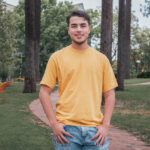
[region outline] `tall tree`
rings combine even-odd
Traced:
[[[130,26],[131,24],[131,0],[126,0],[125,13],[125,18],[126,16],[125,21],[126,28],[125,26],[126,31],[126,35],[125,40],[126,44],[124,45],[126,45],[125,56],[125,64],[124,62],[125,66],[125,78],[128,79],[130,78],[130,58],[131,52],[130,48],[131,50],[130,43],[131,28]]]
[[[101,52],[105,54],[108,58],[110,61],[111,63],[112,59],[112,55],[111,57],[112,53],[112,5],[113,1],[111,0],[102,0],[102,14],[101,29]]]
[[[35,92],[36,90],[36,81],[38,81],[40,80],[39,67],[39,60],[40,42],[40,20],[41,4],[41,0],[30,0],[32,1],[26,0],[25,3],[25,36],[26,34],[25,41],[25,77],[24,92]]]
[[[35,67],[34,56],[35,38],[35,6],[35,0],[25,0],[25,76],[24,91],[22,92],[28,93],[35,92],[36,90],[36,84]]]
[[[35,0],[35,26],[34,24],[35,30],[35,42],[34,51],[34,55],[35,71],[36,81],[39,81],[40,79],[39,63],[40,59],[39,57],[40,47],[40,26],[41,10],[41,0]]]
[[[117,75],[118,85],[118,90],[124,90],[124,79],[130,77],[130,33],[131,15],[131,0],[119,0],[119,10],[118,33],[118,52],[117,69]]]
[[[124,64],[126,57],[125,59],[126,44],[125,40],[126,36],[126,21],[125,23],[126,17],[125,13],[126,5],[126,0],[119,0],[119,13],[118,28],[118,52],[117,67],[117,76],[118,86],[118,90],[124,90],[124,86],[125,70],[125,64]]]

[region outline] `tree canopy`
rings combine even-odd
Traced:
[[[4,0],[0,0],[0,77],[2,81],[5,81],[8,76],[13,76],[13,71],[12,71],[14,68],[14,57],[13,53],[15,52],[15,42],[16,44],[15,35],[15,21],[14,14],[9,11],[6,10],[6,7],[4,2],[2,1]]]

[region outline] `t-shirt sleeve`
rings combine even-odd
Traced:
[[[114,73],[110,63],[108,59],[106,58],[108,57],[105,57],[103,74],[103,92],[106,92],[117,87],[118,86]]]
[[[40,83],[40,85],[45,85],[53,89],[56,83],[57,79],[57,62],[55,56],[54,58],[54,53],[50,58],[48,62],[46,67],[45,72],[42,79]]]

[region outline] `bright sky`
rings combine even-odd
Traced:
[[[145,26],[150,27],[150,19],[148,18],[143,17],[143,16],[140,11],[140,4],[143,4],[144,2],[144,0],[132,0],[132,11],[134,11],[136,16],[137,16],[139,20],[139,24],[141,27]],[[101,0],[66,0],[72,2],[74,3],[72,4],[82,3],[84,4],[84,8],[87,9],[92,8],[94,9],[100,6],[101,6]],[[10,4],[15,5],[17,5],[19,0],[3,0]],[[117,6],[118,6],[118,1],[120,0],[113,0],[114,2],[114,7]],[[66,1],[64,0],[57,0],[60,1]]]

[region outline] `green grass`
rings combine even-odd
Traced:
[[[16,83],[10,87],[2,94],[0,94],[0,150],[54,150],[51,142],[50,133],[50,129],[37,125],[33,120],[33,114],[29,111],[28,106],[32,101],[37,98],[38,93],[30,94],[23,94],[22,92],[23,86],[22,88],[22,83]],[[115,112],[112,119],[112,123],[116,126],[127,130],[131,132],[150,144],[150,90],[150,85],[142,85],[138,86],[127,86],[124,92],[116,92],[117,102]],[[134,80],[127,80],[128,84],[133,83],[137,83],[145,81],[140,79],[140,81],[133,79]]]
[[[142,108],[146,110],[150,110],[150,85],[142,85],[138,86],[127,86],[123,92],[118,91],[116,92],[116,96],[119,102],[123,104],[124,106],[124,108],[129,108],[127,109],[135,110],[142,109]]]
[[[53,150],[53,149],[50,136],[50,129],[39,126],[33,121],[33,116],[30,111],[29,112],[28,106],[31,102],[33,100],[37,98],[37,93],[31,94],[23,94],[22,91],[22,87],[23,89],[21,82],[19,85],[19,83],[13,85],[6,90],[4,94],[0,94],[0,150]]]
[[[138,136],[148,144],[150,144],[150,85],[142,85],[138,86],[126,86],[125,91],[121,92],[118,91],[116,92],[117,102],[114,114],[112,120],[112,122],[114,125],[127,130]],[[134,79],[132,80],[128,81],[128,83],[136,83]],[[145,81],[140,79],[140,81],[137,81],[137,83]]]
[[[150,78],[146,79],[148,78],[136,78],[132,79],[129,79],[125,80],[125,84],[134,84],[141,83],[150,82]]]
[[[115,113],[115,115],[114,115],[112,120],[113,124],[114,124],[118,127],[122,129],[124,129],[132,133],[144,141],[149,145],[150,143],[150,116],[145,115],[133,114],[129,114]]]

